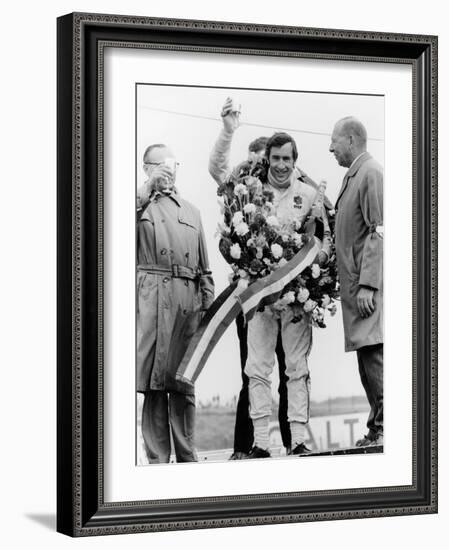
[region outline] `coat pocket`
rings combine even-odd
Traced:
[[[153,274],[145,272],[138,272],[137,285],[138,298],[146,300],[157,291],[157,276]]]
[[[197,219],[196,219],[187,212],[184,212],[180,211],[178,215],[178,221],[179,223],[187,226],[194,229],[199,232],[199,224]]]
[[[194,389],[193,384],[176,379],[176,373],[181,363],[185,353],[200,324],[202,317],[202,313],[198,311],[189,311],[178,308],[172,330],[167,362],[167,367],[165,379],[165,386],[167,390],[188,394],[194,394]]]
[[[356,280],[358,283],[360,270],[357,266],[356,255],[353,246],[351,246],[349,250],[348,257],[348,269],[349,275],[352,280]]]

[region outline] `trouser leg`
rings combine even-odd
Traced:
[[[186,395],[175,392],[170,392],[169,397],[169,416],[177,462],[197,462],[197,456],[194,444],[195,412],[195,397],[192,395]]]
[[[357,350],[357,354],[360,376],[362,384],[365,390],[370,407],[370,411],[367,422],[367,427],[369,431],[369,437],[375,439],[378,435],[383,434],[383,344],[376,344],[378,345],[366,346]]]
[[[247,326],[244,320],[243,314],[240,313],[236,319],[237,334],[239,340],[242,386],[239,395],[237,406],[234,433],[234,452],[240,452],[249,453],[254,441],[254,435],[253,424],[249,414],[249,379],[244,371],[248,353],[247,336]]]
[[[268,439],[268,429],[272,406],[271,387],[271,376],[274,364],[274,355],[278,331],[278,324],[272,312],[267,308],[262,312],[257,312],[248,324],[248,357],[245,369],[245,373],[249,378],[250,415],[254,423],[257,419],[257,427],[255,426],[255,445],[260,446],[257,441],[263,441],[265,446]]]
[[[292,311],[288,308],[282,315],[281,319],[282,329],[282,338],[286,361],[286,374],[288,378],[287,386],[288,404],[288,419],[293,432],[300,434],[302,441],[292,441],[292,446],[299,443],[303,442],[305,437],[305,424],[309,421],[310,405],[310,375],[308,367],[308,357],[312,343],[312,328],[305,316],[298,323],[292,323]]]
[[[168,412],[168,399],[166,391],[152,391],[146,391],[142,411],[142,433],[146,451],[150,463],[168,463],[170,458],[171,445],[170,444],[170,434]]]
[[[278,390],[279,394],[279,401],[278,418],[281,436],[284,447],[289,448],[291,447],[291,434],[290,425],[288,421],[288,401],[287,384],[288,378],[286,375],[285,353],[283,348],[281,331],[279,331],[276,347],[276,354],[278,362],[279,372],[279,386]]]
[[[360,379],[366,395],[370,408],[370,410],[367,421],[368,435],[367,433],[369,439],[375,439],[376,433],[374,426],[374,422],[375,406],[368,382],[367,375],[366,377],[365,367],[363,359],[363,354],[361,350],[357,350],[357,356],[359,371]]]

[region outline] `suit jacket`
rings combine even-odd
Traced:
[[[369,153],[364,152],[349,169],[344,179],[336,204],[335,244],[339,274],[345,339],[345,351],[352,351],[368,345],[383,343],[383,230],[383,171],[378,162],[373,159]],[[363,319],[359,314],[356,297],[361,286],[366,286],[375,290],[376,310],[370,317]]]

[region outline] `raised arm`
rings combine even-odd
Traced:
[[[172,170],[167,166],[162,164],[157,166],[151,173],[149,177],[146,182],[137,189],[136,198],[136,204],[137,214],[138,220],[148,204],[150,200],[150,196],[152,192],[155,188],[157,184],[158,180],[172,177]]]
[[[231,172],[230,163],[230,150],[234,131],[238,128],[240,112],[234,110],[232,99],[228,97],[225,102],[222,109],[221,114],[223,125],[218,137],[210,154],[208,167],[210,175],[220,185],[224,182]]]

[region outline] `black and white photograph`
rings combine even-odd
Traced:
[[[447,536],[449,516],[449,446],[444,419],[449,417],[449,355],[443,335],[449,330],[445,209],[449,203],[448,166],[443,153],[448,149],[449,37],[445,4],[440,0],[402,4],[384,0],[366,6],[355,0],[308,2],[169,0],[148,3],[140,0],[39,3],[6,3],[2,33],[2,256],[2,548],[59,550],[88,549],[277,550],[280,546],[318,550],[372,550],[400,543],[406,550],[439,549]]]
[[[150,81],[135,83],[136,237],[135,317],[136,321],[136,464],[140,466],[169,463],[244,461],[254,459],[300,460],[311,457],[382,453],[388,449],[388,422],[384,432],[383,391],[383,246],[384,234],[385,96],[379,94],[155,84]]]
[[[58,255],[58,531],[75,536],[254,525],[431,513],[436,512],[435,283],[435,159],[436,37],[311,29],[91,14],[69,14],[58,21]]]

